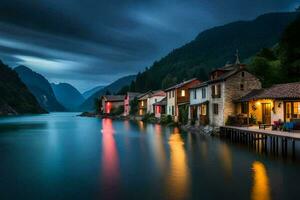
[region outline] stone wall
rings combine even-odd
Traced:
[[[238,73],[229,78],[225,81],[225,95],[224,102],[223,119],[225,120],[222,124],[223,126],[226,122],[227,118],[231,115],[235,115],[237,112],[236,107],[234,103],[234,100],[236,100],[247,94],[254,89],[261,89],[261,83],[257,77],[246,71],[242,71]],[[241,88],[241,83],[243,86],[243,91]],[[243,72],[244,76],[241,76]]]

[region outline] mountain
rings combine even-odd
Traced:
[[[84,101],[85,100],[81,93],[74,87],[71,85],[67,83],[62,83],[56,84],[52,83],[51,86],[55,95],[56,98],[60,104],[70,111],[75,111],[77,110],[79,105],[81,105]]]
[[[45,109],[42,109],[33,95],[26,86],[21,80],[16,72],[0,61],[0,115],[19,114],[33,114],[46,113]]]
[[[41,107],[50,112],[57,111],[65,111],[65,109],[57,100],[55,96],[51,86],[47,79],[45,78],[41,75],[24,66],[19,66],[14,69],[18,74],[21,79],[25,84],[31,92],[34,95],[41,106]]]
[[[295,20],[297,16],[297,12],[290,12],[286,13],[273,13],[262,15],[251,21],[240,21],[227,24],[223,26],[216,27],[205,31],[201,33],[191,42],[179,48],[174,50],[160,60],[155,62],[150,68],[146,68],[144,72],[138,74],[135,83],[130,87],[132,91],[143,92],[152,89],[157,89],[169,87],[171,85],[189,78],[196,77],[201,80],[205,80],[208,78],[208,74],[213,68],[217,68],[224,65],[227,61],[232,61],[236,50],[239,48],[240,56],[245,59],[249,58],[257,53],[261,49],[265,47],[272,47],[278,42],[280,37],[284,30],[291,22]]]
[[[129,75],[131,76],[126,76],[119,79],[107,86],[101,89],[96,92],[91,96],[87,99],[85,101],[80,107],[80,110],[85,111],[89,111],[94,110],[94,105],[95,99],[96,99],[103,95],[107,92],[114,93],[116,93],[123,87],[130,84],[131,82],[135,80],[136,76],[134,75]]]
[[[96,92],[104,88],[105,87],[107,86],[98,86],[96,87],[95,87],[87,91],[86,91],[82,94],[85,99],[89,98],[91,96]]]

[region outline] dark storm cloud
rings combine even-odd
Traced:
[[[0,57],[10,65],[24,64],[43,74],[52,81],[67,81],[82,89],[93,86],[108,83],[123,75],[135,73],[149,65],[171,50],[193,39],[201,30],[235,20],[246,19],[251,19],[258,15],[267,12],[292,10],[300,1],[292,0],[251,0],[167,0],[113,0],[109,1],[91,0],[54,1],[50,0],[29,1],[19,0],[1,0],[0,7]]]

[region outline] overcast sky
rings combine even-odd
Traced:
[[[134,74],[148,66],[172,50],[192,40],[200,32],[208,28],[237,20],[250,20],[263,13],[278,11],[293,11],[300,0],[164,0],[51,0],[1,0],[0,7],[0,59],[12,67],[23,64],[42,74],[52,82],[67,82],[72,84],[81,91],[100,85],[107,84],[124,75]]]

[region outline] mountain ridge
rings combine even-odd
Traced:
[[[57,100],[55,96],[52,88],[49,82],[45,77],[38,73],[23,65],[22,65],[15,68],[14,69],[18,74],[21,79],[35,97],[39,103],[41,107],[48,111],[48,112],[61,111],[65,111],[65,109]]]

